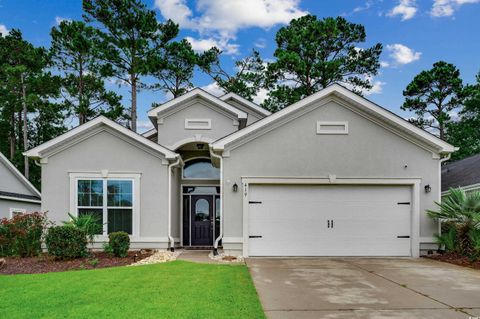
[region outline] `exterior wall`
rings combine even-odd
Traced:
[[[108,129],[99,131],[94,135],[68,148],[48,157],[48,163],[42,165],[43,194],[42,199],[42,211],[48,211],[50,219],[58,223],[68,218],[67,213],[70,209],[70,178],[69,173],[94,172],[100,172],[107,169],[109,173],[140,173],[140,192],[135,199],[140,200],[140,212],[134,212],[140,215],[139,237],[131,239],[135,243],[132,247],[137,246],[163,248],[167,247],[168,223],[168,166],[162,163],[162,158],[155,153],[151,153],[138,147],[134,143],[120,138]]]
[[[40,208],[40,204],[12,200],[0,199],[0,219],[5,218],[10,218],[10,208],[21,209],[25,209],[27,213],[36,212],[40,212],[41,206]]]
[[[0,160],[0,190],[2,191],[21,194],[38,196],[33,193],[28,187],[26,187],[24,183],[20,181],[18,176],[17,176]]]
[[[331,101],[261,136],[231,150],[229,157],[223,158],[224,204],[224,247],[228,252],[233,253],[242,247],[238,244],[243,240],[242,225],[242,189],[235,193],[231,190],[233,184],[242,185],[241,177],[311,177],[324,178],[330,175],[347,178],[421,178],[420,193],[420,242],[432,242],[432,236],[438,229],[438,225],[425,215],[425,210],[434,207],[434,202],[440,199],[440,190],[439,159],[433,159],[432,153],[412,143],[342,106],[335,101]],[[318,121],[348,121],[349,131],[348,135],[316,135],[316,123]],[[424,187],[428,183],[432,189],[431,193],[424,193]]]
[[[210,142],[220,138],[233,132],[238,130],[238,123],[235,116],[228,114],[221,109],[215,110],[211,107],[207,106],[209,102],[204,102],[200,99],[196,99],[183,107],[180,106],[173,110],[172,113],[159,116],[158,132],[158,143],[171,149],[178,148],[173,146],[183,141],[181,144],[185,144],[189,138],[191,143],[198,140]],[[211,119],[211,129],[185,129],[185,119]]]
[[[265,117],[264,115],[258,113],[238,102],[232,99],[229,99],[224,101],[240,110],[245,112],[248,114],[247,119],[247,126],[254,123],[259,120]]]

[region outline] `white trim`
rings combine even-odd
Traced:
[[[348,134],[348,121],[317,121],[316,126],[316,134],[319,135],[344,135]],[[321,127],[329,127],[332,126],[342,126],[344,130],[327,129]]]
[[[212,143],[214,140],[208,137],[205,137],[197,134],[193,137],[189,137],[181,140],[170,146],[170,149],[175,150],[186,144],[196,142],[200,142],[208,144]]]
[[[8,196],[0,195],[0,199],[2,199],[14,201],[25,202],[32,203],[41,204],[41,200],[36,200],[32,199],[22,198]]]
[[[78,180],[90,180],[95,179],[104,181],[104,189],[106,181],[111,180],[132,180],[132,234],[128,236],[133,240],[137,241],[140,237],[140,222],[141,208],[140,204],[141,200],[140,196],[141,196],[140,188],[141,174],[110,172],[106,170],[103,171],[99,171],[95,173],[84,173],[80,172],[74,173],[69,173],[70,184],[69,199],[70,203],[69,207],[69,211],[72,215],[77,216],[78,209],[77,206],[77,194]],[[104,218],[104,227],[102,235],[96,236],[100,238],[104,237],[108,238],[107,225],[108,218],[107,211],[106,193],[105,190],[103,196],[104,196],[102,208],[104,212],[103,214]]]
[[[13,214],[15,213],[26,214],[26,209],[22,208],[11,208],[13,207],[9,208],[9,213],[10,219],[13,218]]]
[[[363,107],[383,120],[395,125],[414,136],[424,141],[433,145],[438,149],[439,153],[450,153],[458,149],[451,145],[423,130],[415,126],[402,118],[363,98],[338,84],[333,84],[328,87],[293,104],[273,114],[250,125],[243,129],[216,141],[212,144],[213,150],[224,150],[227,145],[249,134],[251,134],[268,125],[302,108],[317,102],[329,95],[333,94],[352,103]]]
[[[480,183],[475,183],[477,184],[473,184],[464,186],[459,186],[455,188],[459,188],[467,192],[472,191],[480,190]],[[441,196],[444,196],[449,194],[449,190],[446,190],[441,192]]]
[[[0,162],[4,163],[4,164],[17,178],[18,179],[35,195],[41,198],[41,194],[21,172],[0,152]]]
[[[104,125],[112,129],[113,131],[118,132],[153,150],[158,152],[163,155],[168,159],[174,159],[178,157],[178,154],[142,136],[103,116],[100,116],[82,125],[78,126],[67,132],[30,150],[23,153],[26,156],[34,158],[42,158],[45,152],[52,148],[58,147],[59,146],[71,139],[77,138],[79,134],[85,133],[94,129],[97,127]]]
[[[406,185],[412,187],[411,234],[411,256],[415,258],[419,257],[420,251],[419,235],[420,227],[420,192],[419,194],[421,179],[413,177],[409,178],[370,178],[348,177],[337,177],[333,180],[327,177],[318,177],[314,178],[300,177],[242,177],[243,191],[243,241],[242,248],[244,257],[249,257],[248,251],[249,221],[249,195],[250,191],[249,186],[252,184],[278,184],[292,185],[296,184],[307,185],[393,185]]]
[[[157,133],[157,129],[155,128],[153,128],[143,133],[141,133],[142,136],[146,138],[149,138]]]
[[[211,130],[212,126],[211,119],[204,119],[190,118],[186,118],[185,121],[185,129],[188,130]]]
[[[159,117],[159,114],[163,113],[179,104],[183,104],[190,100],[195,98],[200,97],[225,110],[235,115],[240,119],[246,119],[248,114],[244,112],[227,103],[207,92],[199,88],[196,88],[192,90],[157,107],[153,109],[148,112],[148,117],[153,118]]]
[[[268,116],[272,114],[271,112],[264,108],[251,101],[248,100],[232,92],[231,92],[219,97],[222,101],[228,101],[226,100],[231,99],[235,100],[246,107],[252,109],[252,110],[265,116]]]
[[[419,239],[419,243],[422,244],[437,244],[437,241],[435,237],[420,237]]]

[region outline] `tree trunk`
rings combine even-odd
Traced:
[[[136,101],[137,95],[137,80],[135,76],[136,75],[132,73],[130,76],[131,80],[131,130],[135,132],[137,131],[137,105]]]
[[[79,77],[79,99],[78,97],[79,104],[79,108],[78,112],[79,118],[79,124],[81,125],[85,123],[86,123],[86,111],[83,107],[83,64],[81,59],[80,57]]]
[[[15,113],[12,109],[12,111],[10,119],[10,124],[11,124],[9,140],[10,144],[10,160],[12,161],[15,155],[16,145],[15,126]]]
[[[28,127],[27,122],[28,120],[27,115],[28,113],[26,99],[26,89],[24,81],[24,75],[22,72],[21,76],[22,90],[22,96],[23,118],[23,141],[24,151],[28,151]],[[27,179],[29,179],[29,160],[27,156],[24,156],[24,174]]]

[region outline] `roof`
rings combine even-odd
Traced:
[[[156,133],[157,135],[157,129],[153,128],[151,129],[146,131],[140,134],[144,137],[147,138],[149,138],[155,135]]]
[[[126,136],[143,145],[163,155],[167,159],[174,159],[178,157],[178,154],[150,140],[139,134],[134,132],[115,122],[103,116],[100,116],[84,124],[80,125],[61,135],[30,150],[25,152],[24,155],[33,158],[41,158],[48,152],[85,134],[102,126],[108,127],[122,135]]]
[[[222,101],[228,101],[226,100],[231,99],[235,100],[243,105],[257,113],[259,113],[265,116],[268,116],[272,114],[271,112],[264,108],[251,101],[248,100],[232,92],[231,92],[219,97]]]
[[[442,167],[442,191],[447,191],[451,188],[472,186],[476,184],[480,184],[480,154],[477,154],[458,161],[452,162],[447,164]]]
[[[41,194],[33,185],[5,156],[0,152],[0,162],[4,163],[5,166],[16,176],[19,181],[23,184],[35,195],[37,199],[40,199],[41,195]],[[20,194],[16,194],[18,195],[26,196],[30,196],[31,195]],[[9,193],[11,194],[15,194],[16,193]]]
[[[38,196],[23,194],[8,192],[4,191],[0,191],[0,198],[4,198],[14,200],[25,201],[40,202],[41,199],[40,196]]]
[[[223,101],[217,97],[199,88],[196,88],[157,107],[153,109],[148,112],[148,117],[152,119],[152,118],[156,118],[159,114],[164,113],[180,104],[183,104],[196,98],[202,98],[208,101],[229,113],[235,115],[239,119],[246,119],[248,114]]]
[[[440,154],[446,154],[454,152],[456,148],[448,143],[422,129],[415,126],[399,116],[393,113],[338,84],[333,84],[293,104],[238,131],[219,139],[212,144],[213,150],[220,151],[224,150],[226,146],[247,136],[254,135],[263,128],[278,122],[298,110],[313,104],[331,95],[338,97],[380,120],[387,123],[391,126],[402,132],[411,136],[427,145]]]

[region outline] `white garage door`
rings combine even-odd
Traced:
[[[410,226],[411,210],[411,188],[407,186],[375,186],[289,185],[251,185],[249,197],[249,227],[248,250],[250,256],[411,256]]]

